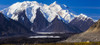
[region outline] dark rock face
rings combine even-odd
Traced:
[[[36,17],[33,24],[33,30],[36,31],[41,31],[45,29],[48,25],[49,23],[45,18],[41,12],[39,7],[37,10]]]
[[[47,28],[45,31],[50,32],[62,32],[73,33],[77,33],[81,32],[79,29],[71,25],[66,24],[61,20],[58,19],[58,16],[56,16],[56,17]]]
[[[86,31],[90,26],[94,24],[93,20],[91,19],[85,19],[86,21],[81,20],[77,18],[74,18],[69,24],[77,27],[78,28],[82,31]]]
[[[27,34],[32,32],[29,30],[24,26],[17,22],[13,20],[8,18],[8,19],[4,17],[4,16],[0,11],[0,36],[6,36],[17,35],[21,34],[19,35],[23,34]]]
[[[28,18],[26,17],[25,10],[23,11],[21,11],[17,13],[14,14],[17,15],[18,15],[18,22],[20,23],[29,29],[31,28],[31,24],[32,24]]]

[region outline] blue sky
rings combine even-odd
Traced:
[[[8,7],[13,4],[17,2],[30,1],[36,1],[40,3],[48,4],[48,5],[54,2],[55,1],[59,4],[64,4],[68,6],[68,8],[70,11],[71,12],[75,14],[78,14],[82,13],[88,15],[86,16],[92,17],[92,18],[97,20],[100,19],[100,0],[1,0],[0,3],[0,10],[1,10]]]

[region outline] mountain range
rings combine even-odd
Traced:
[[[49,5],[44,4],[36,2],[37,1],[25,1],[23,2],[18,2],[14,4],[7,8],[3,9],[0,13],[1,18],[0,21],[1,21],[0,23],[1,27],[0,25],[0,30],[1,34],[5,35],[9,33],[10,35],[10,33],[13,34],[13,33],[16,34],[32,32],[61,32],[74,33],[78,33],[86,31],[91,25],[95,23],[92,18],[88,17],[85,15],[84,14],[76,15],[68,11],[68,9],[62,9],[67,7],[64,5],[63,6],[63,7],[55,2]]]

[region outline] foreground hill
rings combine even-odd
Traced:
[[[100,41],[100,20],[97,21],[97,22],[90,27],[87,31],[80,34],[77,34],[68,38],[65,42],[79,42],[92,41],[92,42],[95,41]]]

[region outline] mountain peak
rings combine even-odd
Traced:
[[[79,16],[80,17],[88,18],[87,17],[86,15],[81,13]]]
[[[57,1],[53,2],[53,4],[58,4],[55,2]]]

